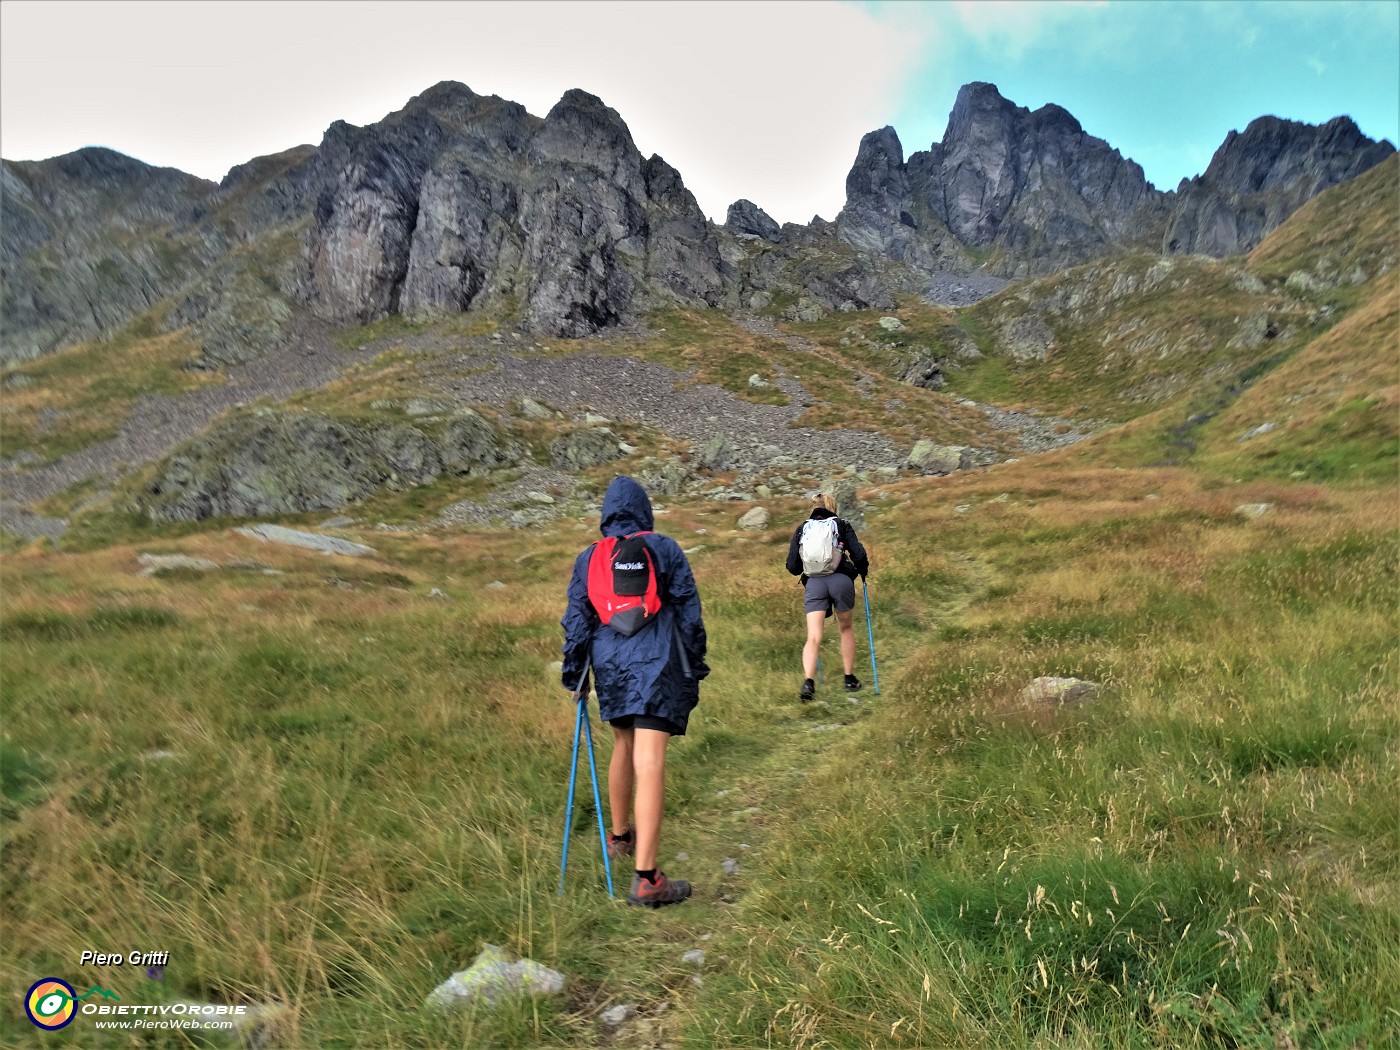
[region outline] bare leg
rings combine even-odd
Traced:
[[[836,612],[840,634],[840,649],[845,674],[850,676],[853,672],[856,645],[852,622],[854,609]]]
[[[635,737],[632,750],[635,774],[636,858],[635,862],[637,870],[649,870],[656,867],[663,810],[665,754],[670,735],[662,731],[638,728],[632,731]]]
[[[630,825],[630,816],[634,784],[633,760],[634,748],[634,730],[613,728],[614,746],[609,769],[608,782],[612,833],[619,836],[625,833]]]
[[[815,679],[818,656],[823,630],[824,612],[819,611],[806,613],[807,631],[807,638],[803,652],[803,659],[804,677],[808,679]]]

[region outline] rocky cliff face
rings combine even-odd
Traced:
[[[996,271],[1015,276],[1087,260],[1132,240],[1143,223],[1165,213],[1163,196],[1146,182],[1141,168],[1099,139],[1089,136],[1066,110],[1051,104],[1033,112],[1007,101],[991,84],[973,83],[960,90],[943,141],[902,161],[902,148],[892,127],[865,136],[847,182],[847,203],[837,220],[843,240],[866,251],[884,251],[926,270],[967,268],[965,248],[993,252]]]
[[[1321,191],[1368,170],[1396,151],[1390,142],[1376,142],[1363,135],[1351,119],[1340,116],[1318,127],[1268,116],[1252,121],[1243,133],[1231,132],[1213,157],[1205,173],[1181,184],[1176,193],[1162,250],[1221,256],[1249,251],[1297,209]]]
[[[676,170],[659,157],[642,158],[619,114],[584,92],[569,91],[542,121],[511,102],[476,95],[462,84],[439,84],[378,124],[359,128],[337,121],[319,144],[250,162],[231,171],[220,187],[99,149],[36,164],[4,164],[5,227],[0,249],[4,280],[3,360],[17,360],[83,339],[108,337],[143,313],[155,310],[159,328],[195,327],[211,364],[240,360],[283,345],[288,321],[299,307],[333,323],[362,323],[399,312],[419,319],[477,309],[496,309],[545,334],[578,337],[660,305],[715,306],[724,292],[717,237]]]
[[[721,291],[716,239],[677,171],[658,156],[643,160],[621,118],[598,99],[581,91],[569,91],[541,122],[516,104],[479,97],[460,84],[441,84],[410,102],[404,110],[369,128],[334,125],[317,152],[322,187],[308,238],[305,299],[315,312],[335,322],[364,322],[397,312],[421,318],[516,302],[528,326],[552,335],[579,336],[619,322],[663,301],[695,306],[716,305]]]
[[[1167,194],[1148,184],[1140,166],[1090,134],[1064,109],[1050,104],[1032,112],[1003,98],[993,85],[975,82],[960,89],[943,140],[903,161],[901,145],[892,127],[864,137],[847,181],[847,202],[838,219],[839,236],[861,251],[898,259],[925,271],[966,272],[966,247],[988,256],[987,268],[1006,277],[1042,273],[1127,249],[1197,252],[1218,256],[1246,251],[1319,191],[1364,171],[1395,151],[1390,143],[1369,140],[1344,116],[1319,127],[1265,117],[1252,123],[1243,134],[1231,133],[1204,174]]]

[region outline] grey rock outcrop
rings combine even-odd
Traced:
[[[943,446],[926,439],[921,439],[915,443],[907,461],[907,466],[924,474],[941,475],[952,473],[968,465],[967,450],[959,446]]]
[[[239,362],[284,346],[298,279],[295,264],[312,204],[315,149],[300,147],[238,166],[219,186],[172,169],[156,168],[111,150],[93,147],[41,162],[3,162],[4,221],[0,227],[0,309],[6,320],[0,335],[0,361],[22,360],[82,340],[107,340],[129,328],[136,337],[188,328],[203,342],[205,365]]]
[[[426,484],[447,473],[469,474],[520,460],[524,451],[506,441],[487,420],[475,413],[465,413],[446,424],[438,433],[405,424],[366,424],[305,413],[263,412],[231,418],[173,453],[163,461],[137,502],[150,519],[164,521],[195,521],[214,516],[246,517],[338,509],[383,489]]]
[[[1367,171],[1396,152],[1392,143],[1367,139],[1349,117],[1338,117],[1318,127],[1266,115],[1250,123],[1243,133],[1231,131],[1203,174],[1180,184],[1163,241],[1163,251],[1221,256],[1249,251],[1304,203],[1323,190]]]
[[[771,514],[765,507],[755,506],[742,515],[737,521],[737,526],[741,529],[755,531],[766,529],[770,523]]]
[[[967,273],[973,265],[941,218],[911,191],[909,172],[905,164],[902,145],[894,129],[888,126],[863,137],[855,161],[846,181],[846,204],[836,219],[838,238],[863,253],[911,265],[920,273],[950,272]]]
[[[779,244],[782,239],[782,228],[765,211],[747,199],[741,199],[729,205],[725,225],[726,229],[738,238],[756,238]]]
[[[897,372],[897,378],[901,381],[920,388],[935,390],[941,390],[948,384],[943,370],[945,362],[924,350],[914,350]]]
[[[168,169],[156,169],[112,151],[93,149],[38,163],[3,163],[5,221],[0,246],[5,324],[0,360],[20,360],[84,339],[107,339],[149,313],[145,332],[192,327],[209,366],[240,362],[285,345],[296,310],[303,308],[332,323],[364,323],[397,313],[418,320],[473,310],[522,313],[527,326],[552,335],[577,336],[629,321],[657,305],[719,306],[725,289],[717,236],[675,169],[658,156],[643,160],[618,114],[582,91],[569,91],[543,120],[500,98],[478,96],[462,84],[443,83],[412,99],[403,109],[366,128],[334,122],[318,147],[301,147],[235,167],[220,186]]]
[[[160,555],[143,553],[138,556],[138,563],[142,566],[140,576],[154,576],[166,572],[181,570],[199,572],[215,570],[219,568],[219,564],[209,559],[178,554]]]
[[[557,469],[567,471],[585,470],[621,458],[622,454],[617,438],[605,430],[585,429],[573,431],[555,440],[550,447],[550,462]]]
[[[730,470],[736,466],[738,459],[737,449],[733,441],[725,435],[719,434],[709,439],[697,450],[695,460],[698,466],[705,470],[719,472]]]
[[[1008,102],[991,84],[973,83],[960,90],[941,146],[911,158],[915,184],[950,229],[966,244],[981,247],[997,245],[1053,265],[1082,261],[1130,239],[1135,227],[1160,201],[1161,195],[1147,183],[1141,168],[1102,140],[1087,134],[1073,116],[1059,106],[1047,105],[1033,112]]]
[[[336,554],[354,557],[370,556],[377,553],[374,548],[338,537],[327,536],[268,523],[263,523],[256,525],[233,530],[238,534],[263,542],[268,542],[308,549],[327,554]]]
[[[1099,683],[1072,677],[1043,676],[1033,680],[1019,692],[1018,699],[1025,704],[1053,707],[1075,705],[1096,699],[1103,689]]]
[[[431,992],[427,1000],[428,1007],[439,1009],[459,1007],[479,1003],[494,1005],[505,997],[518,994],[527,995],[557,994],[563,990],[565,980],[564,975],[526,957],[514,960],[500,947],[487,943],[470,966],[454,974]]]

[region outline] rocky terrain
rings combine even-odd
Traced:
[[[1318,127],[1272,117],[1262,117],[1250,123],[1243,133],[1231,132],[1201,176],[1183,182],[1176,193],[1162,248],[1167,252],[1204,254],[1218,257],[1248,252],[1303,204],[1323,190],[1369,170],[1395,152],[1391,143],[1369,141],[1349,118],[1338,117]]]
[[[375,492],[485,471],[516,495],[598,465],[525,454],[510,421],[524,398],[552,404],[556,430],[609,433],[580,440],[627,446],[589,415],[641,426],[667,446],[619,453],[658,481],[726,497],[834,471],[960,469],[1083,439],[1104,418],[1032,377],[1049,361],[1053,378],[1099,354],[1101,375],[1127,370],[1113,398],[1162,404],[1217,369],[1216,344],[1247,354],[1282,331],[1285,342],[1330,321],[1321,293],[1365,281],[1391,263],[1329,255],[1267,287],[1249,272],[1189,266],[1166,281],[1172,252],[1221,257],[1248,250],[1317,194],[1374,167],[1395,152],[1342,117],[1317,127],[1264,117],[1226,139],[1205,173],[1164,194],[1133,164],[1055,105],[1028,112],[982,83],[961,90],[942,141],[907,157],[892,127],[865,135],[846,183],[846,205],[833,221],[780,225],[750,200],[735,201],[721,226],[707,221],[677,171],[658,156],[642,157],[620,115],[592,95],[571,90],[541,119],[516,104],[443,82],[367,128],[336,122],[320,143],[247,162],[217,185],[96,147],[43,162],[4,162],[0,281],[5,390],[34,386],[24,363],[68,347],[110,349],[112,368],[137,370],[125,357],[163,334],[193,340],[185,367],[220,381],[184,392],[142,394],[111,436],[45,459],[6,439],[1,517],[22,534],[52,534],[62,523],[24,508],[80,484],[112,481],[161,459],[140,504],[156,520],[335,508]],[[657,356],[542,355],[543,341],[645,331],[645,319],[667,309],[725,317],[796,355],[756,399]],[[420,392],[451,407],[431,420],[283,413],[277,403],[333,384],[398,341],[345,335],[375,322],[442,329]],[[933,392],[1007,367],[1023,404],[1008,405],[1005,379],[948,402],[981,417],[985,439],[950,438],[943,411],[903,420],[895,441],[884,423],[799,425],[816,395],[802,360],[867,401],[890,382]],[[1166,343],[1153,298],[1169,291],[1183,304],[1224,280],[1234,321],[1201,322]],[[506,428],[499,460],[481,461],[460,440],[478,408]],[[899,317],[872,338],[860,327],[895,311],[929,326],[899,332]],[[1191,352],[1199,362],[1160,376],[1142,362]],[[38,425],[50,433],[65,424],[62,406],[38,408]],[[822,328],[835,314],[863,320],[845,330]],[[885,392],[886,421],[907,399]],[[798,331],[837,333],[819,346]],[[1012,286],[1040,274],[1051,284]]]

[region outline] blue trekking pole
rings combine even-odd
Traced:
[[[873,628],[871,623],[870,608],[868,594],[868,586],[862,577],[862,591],[864,599],[869,644],[872,667],[872,673],[875,695],[879,695],[878,673],[873,635]]]
[[[586,733],[590,771],[608,892],[610,897],[614,896],[614,892],[598,783],[590,719],[587,712],[587,694],[583,691],[591,665],[591,658],[586,663],[577,687],[578,700],[564,832],[558,895],[563,896],[570,838],[581,732]]]

